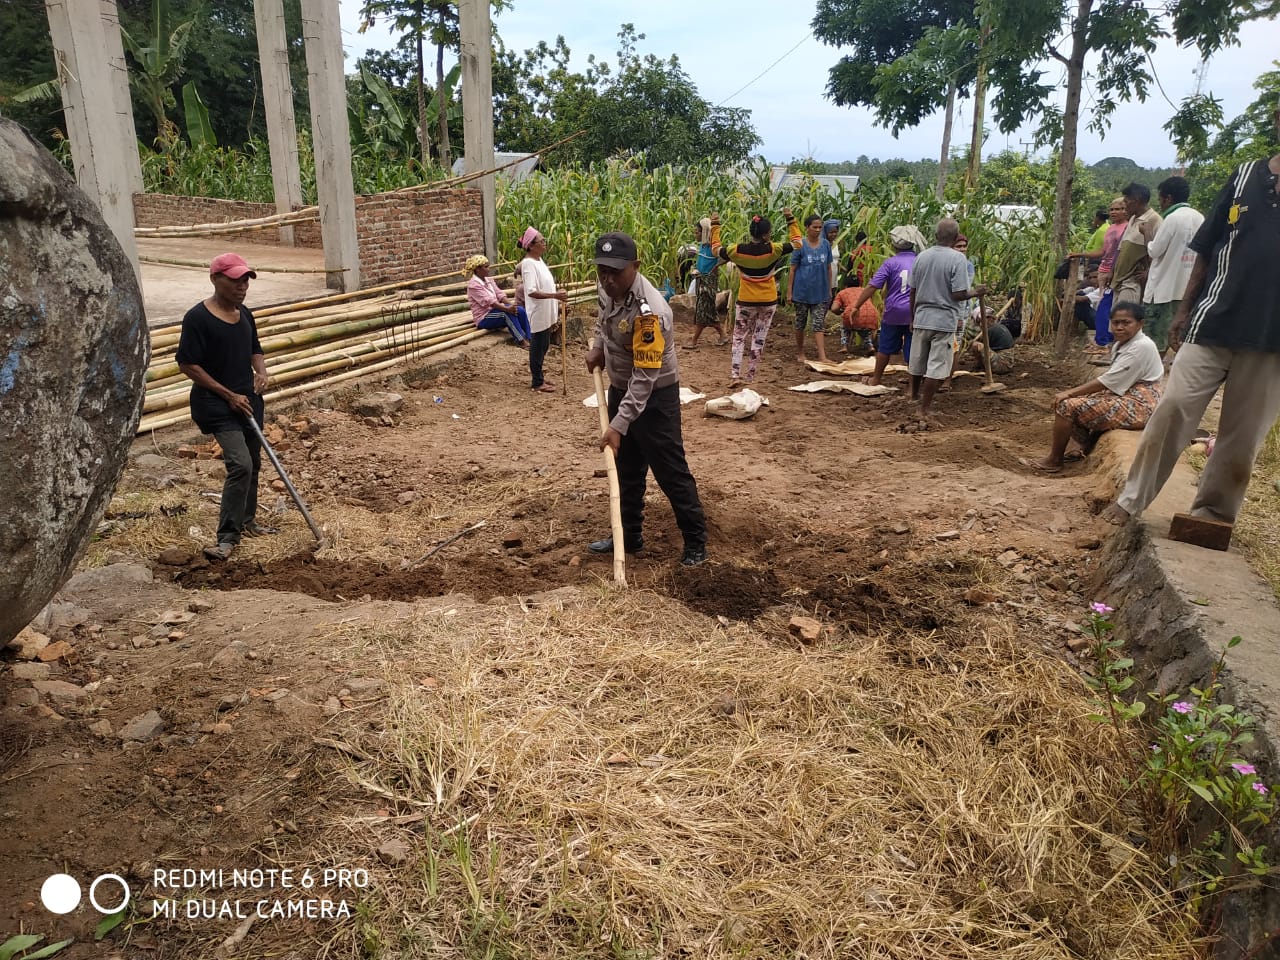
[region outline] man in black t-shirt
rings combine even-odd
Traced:
[[[255,521],[260,463],[260,441],[247,420],[252,416],[261,427],[265,411],[261,394],[269,382],[263,354],[252,313],[243,305],[250,280],[257,276],[241,256],[228,252],[213,259],[209,267],[214,294],[188,311],[184,318],[176,357],[180,371],[193,381],[190,402],[192,419],[204,433],[213,434],[221,447],[227,472],[222,495],[216,545],[203,549],[209,559],[227,560],[243,536],[256,536],[278,532]]]
[[[1233,525],[1243,503],[1257,454],[1280,410],[1280,231],[1280,152],[1267,159],[1239,165],[1216,198],[1214,208],[1188,246],[1197,254],[1191,276],[1169,333],[1170,344],[1177,352],[1164,395],[1147,425],[1121,495],[1103,514],[1111,523],[1120,523],[1142,512],[1160,491],[1183,449],[1192,440],[1209,402],[1221,386],[1223,394],[1218,437],[1201,476],[1191,515]],[[1280,143],[1280,106],[1278,102],[1273,118]]]

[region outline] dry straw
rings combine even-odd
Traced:
[[[352,817],[344,856],[357,859],[396,834],[414,850],[409,862],[381,873],[357,934],[365,949],[396,957],[837,957],[960,960],[964,958],[1188,958],[1203,947],[1135,839],[1140,833],[1111,760],[1120,751],[1116,732],[1093,723],[1077,676],[991,615],[957,611],[955,628],[926,634],[897,632],[887,620],[879,636],[836,635],[810,648],[799,647],[766,620],[724,627],[648,590],[613,595],[601,589],[561,604],[480,607],[364,630],[352,640],[384,645],[392,691],[386,717],[349,735],[348,774],[370,801],[389,810],[375,838],[366,817]],[[941,602],[942,594],[925,588],[918,602]]]

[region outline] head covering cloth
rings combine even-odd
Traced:
[[[488,266],[490,262],[486,256],[482,254],[478,254],[468,257],[464,264],[462,271],[465,277],[470,278],[478,267]]]
[[[917,253],[925,249],[928,245],[919,229],[913,225],[897,225],[890,232],[890,242],[895,250],[902,251],[913,248]]]
[[[536,228],[529,226],[523,234],[519,243],[520,249],[528,250],[535,241],[543,239],[543,235]]]

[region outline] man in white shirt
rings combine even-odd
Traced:
[[[1196,257],[1188,245],[1204,221],[1204,215],[1188,205],[1189,186],[1184,177],[1170,176],[1156,187],[1163,221],[1148,247],[1151,260],[1144,296],[1147,314],[1144,330],[1163,355],[1169,346],[1168,337],[1171,324],[1187,286]]]

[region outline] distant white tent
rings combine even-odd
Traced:
[[[776,192],[787,186],[794,186],[809,182],[814,182],[821,186],[828,195],[834,197],[839,196],[842,188],[846,193],[854,193],[859,189],[860,177],[856,175],[830,175],[810,174],[801,172],[791,173],[786,166],[772,166],[770,172],[770,181],[771,189]]]
[[[518,182],[524,179],[536,170],[539,164],[539,159],[537,155],[524,153],[495,151],[495,166],[501,167],[514,161],[521,161],[500,171],[498,175],[505,177],[514,182]],[[461,157],[454,161],[451,170],[454,176],[462,176],[465,172],[465,160]]]

